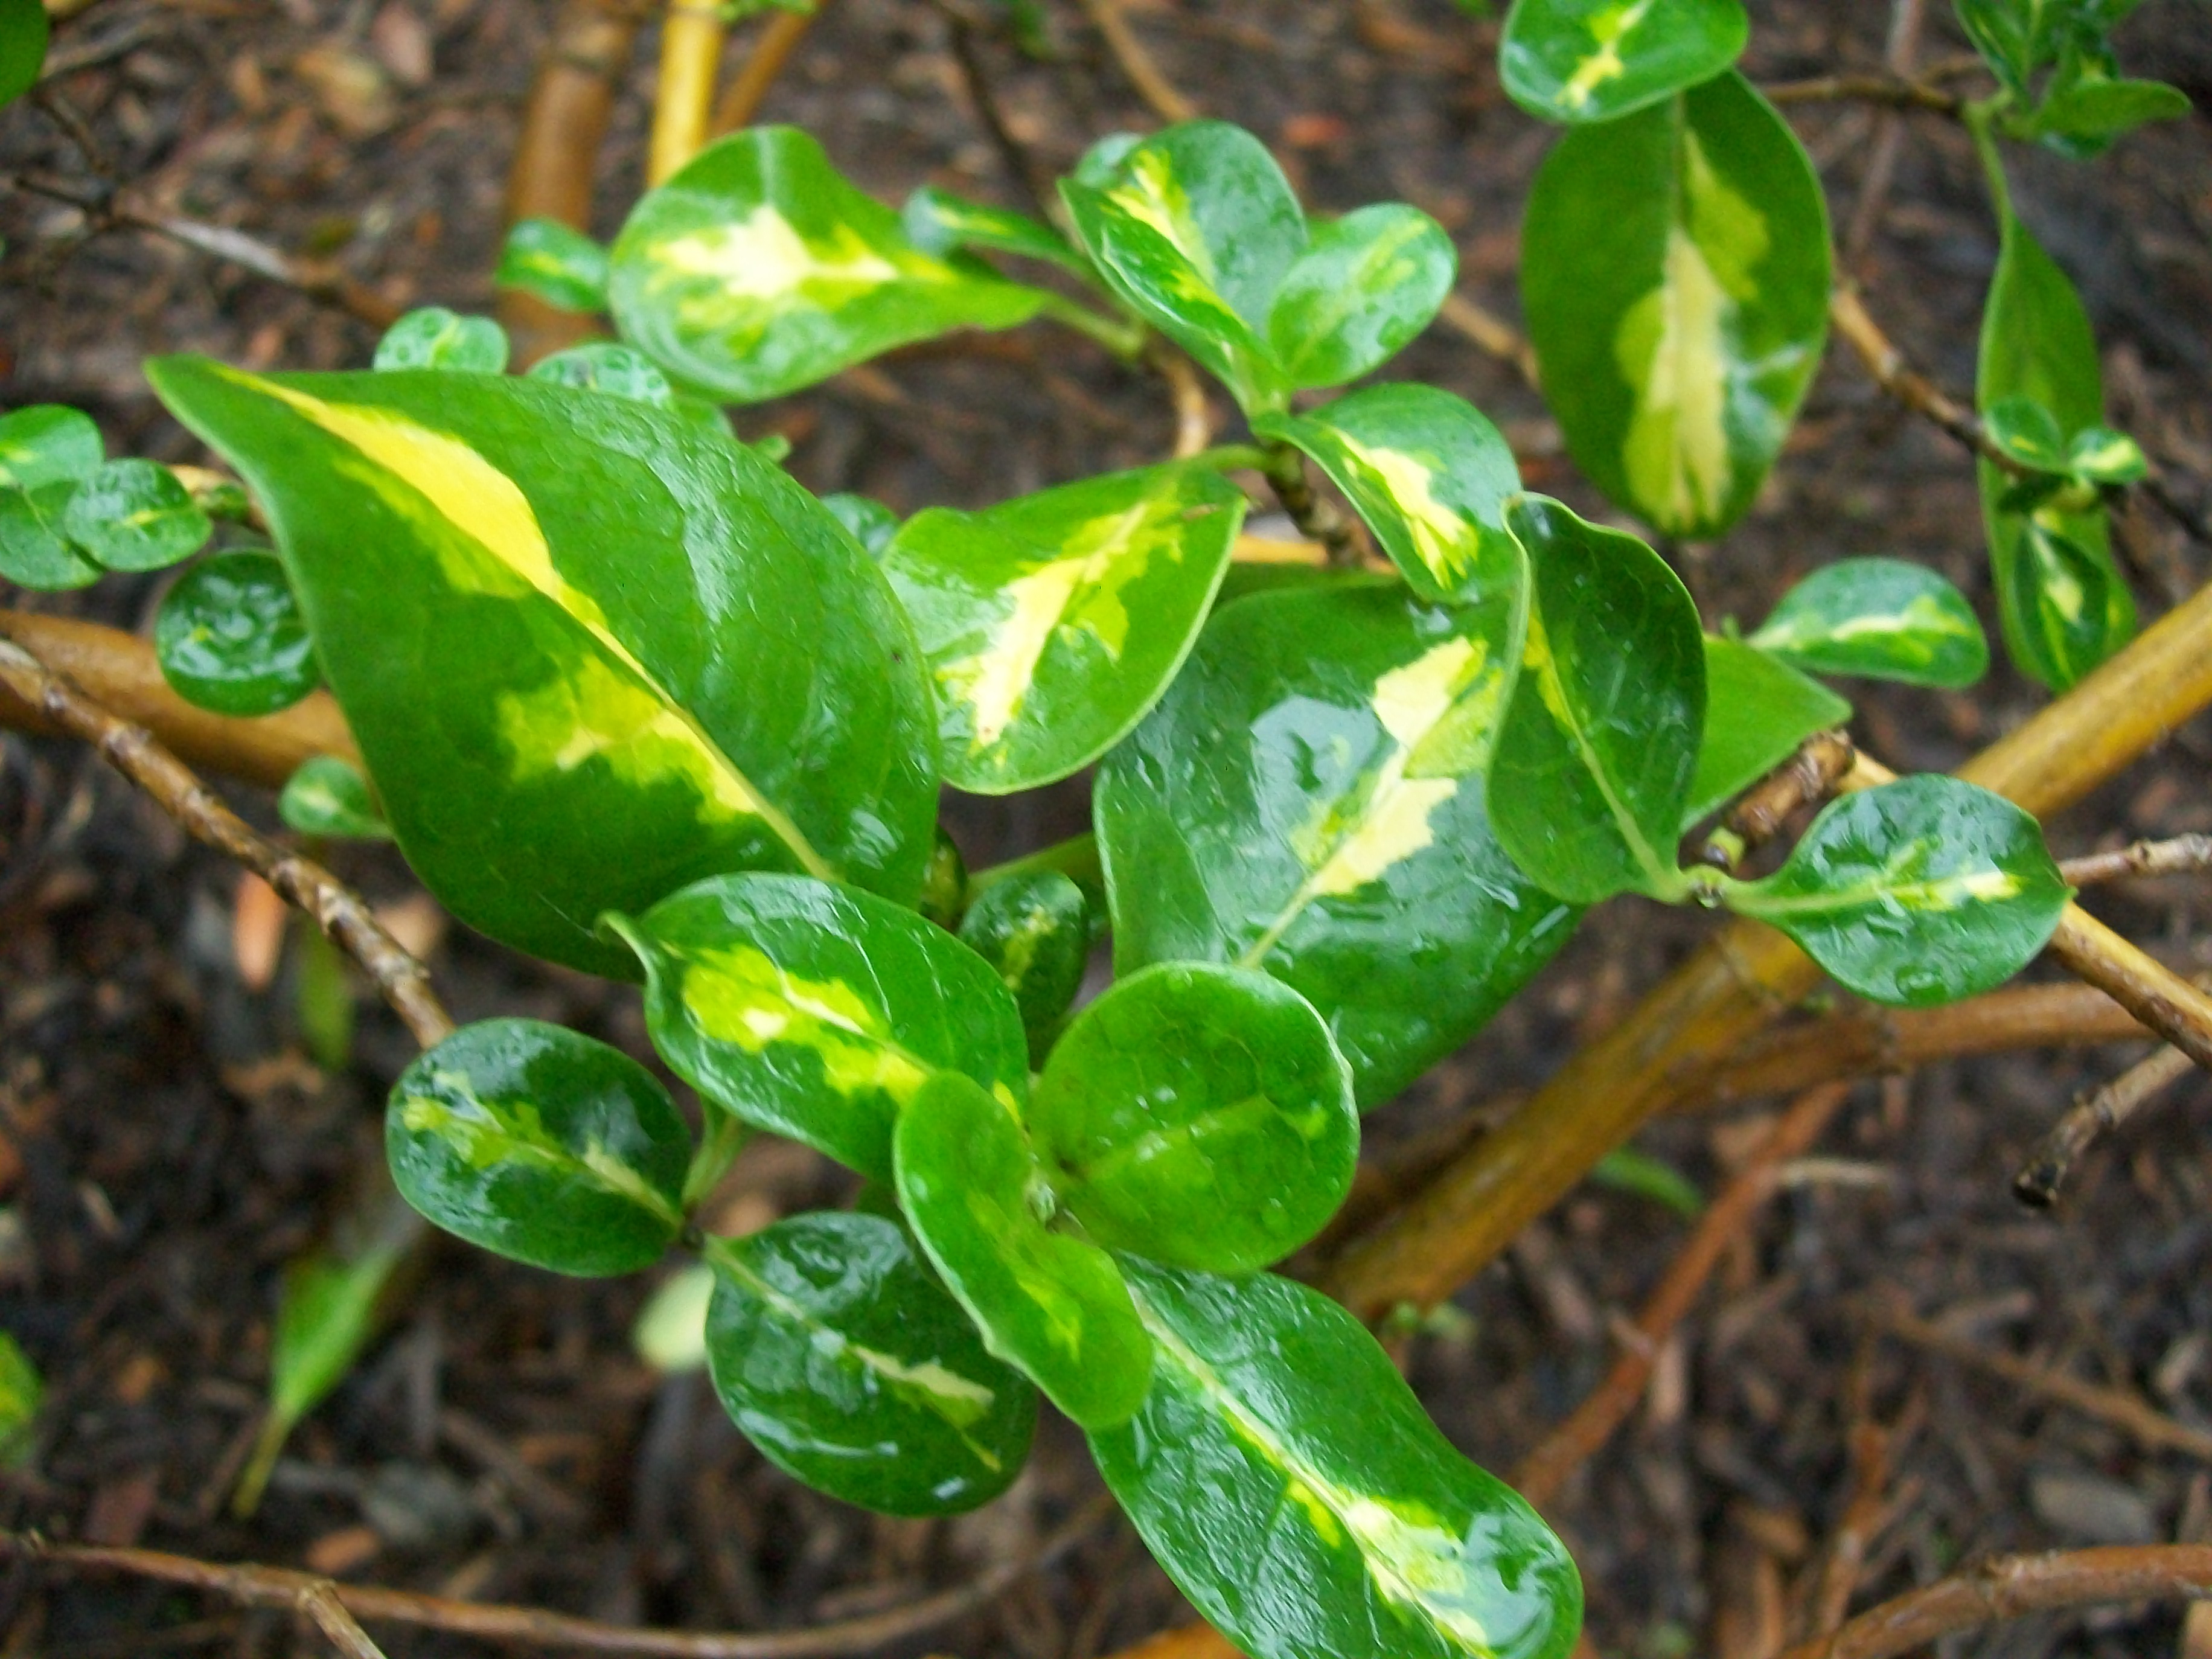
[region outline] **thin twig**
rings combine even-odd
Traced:
[[[1051,1565],[1113,1511],[1111,1495],[1099,1494],[1030,1552],[1001,1561],[963,1584],[883,1612],[799,1630],[726,1634],[632,1627],[528,1607],[473,1602],[378,1586],[337,1583],[290,1569],[252,1564],[222,1565],[148,1550],[51,1543],[35,1534],[0,1533],[0,1558],[40,1561],[78,1571],[121,1573],[195,1588],[250,1606],[297,1607],[301,1592],[320,1589],[356,1620],[442,1631],[487,1641],[656,1659],[822,1659],[887,1647],[972,1613],[1029,1575]]]
[[[2085,855],[2061,861],[2060,871],[2069,885],[2080,887],[2128,878],[2196,873],[2212,868],[2212,835],[2187,834],[2161,841],[2139,840],[2119,850]]]
[[[146,729],[119,718],[14,641],[0,641],[0,684],[56,728],[93,746],[100,756],[139,787],[192,836],[254,871],[283,897],[311,916],[329,937],[364,969],[423,1048],[430,1048],[453,1032],[453,1023],[433,993],[426,969],[378,923],[368,904],[318,863],[276,845],[241,820]]]
[[[1164,122],[1172,124],[1195,119],[1201,112],[1174,86],[1131,28],[1116,0],[1079,0],[1082,9],[1101,34],[1120,68],[1146,104]]]
[[[2212,1070],[2212,997],[2075,906],[2069,906],[2047,947],[2051,955],[2077,976],[2106,993],[2142,1023],[2207,1070]]]
[[[1948,1635],[2034,1612],[2148,1599],[2212,1596],[2212,1545],[2155,1545],[2093,1548],[2066,1553],[1999,1558],[1887,1602],[1853,1620],[1836,1633],[1790,1648],[1781,1659],[1890,1659],[1920,1650]]]
[[[1159,374],[1168,387],[1176,421],[1176,434],[1172,453],[1176,459],[1200,454],[1212,443],[1214,428],[1212,412],[1202,380],[1188,358],[1164,341],[1157,338],[1148,343],[1145,362]]]
[[[1742,794],[1710,837],[1700,854],[1701,861],[1725,871],[1733,869],[1748,852],[1773,837],[1796,811],[1826,799],[1857,763],[1858,756],[1849,737],[1840,730],[1814,733],[1789,758]]]
[[[1963,110],[1965,100],[1936,86],[1893,75],[1858,74],[1828,76],[1764,85],[1759,88],[1768,100],[1779,106],[1818,102],[1849,101],[1868,103],[1895,109],[1921,109],[1955,117]]]
[[[2146,1103],[2195,1069],[2195,1062],[2179,1048],[2163,1047],[2108,1083],[2081,1095],[2014,1177],[2014,1193],[2024,1203],[2039,1209],[2054,1206],[2075,1161],[2102,1135],[2119,1129]]]
[[[1286,441],[1275,441],[1264,446],[1266,461],[1261,471],[1280,505],[1302,534],[1325,548],[1328,562],[1333,567],[1352,567],[1364,558],[1361,528],[1331,501],[1314,490],[1303,454]]]
[[[712,126],[715,136],[724,136],[750,125],[792,54],[830,0],[820,0],[812,9],[801,11],[777,10],[764,26],[743,65],[724,90],[714,107]]]
[[[945,21],[949,48],[959,70],[975,114],[1009,176],[1024,194],[1032,211],[1061,224],[1061,209],[1052,171],[1016,136],[1001,105],[981,54],[977,23],[960,0],[932,0],[933,7]]]
[[[292,256],[241,231],[179,216],[148,213],[132,208],[106,190],[88,190],[42,174],[21,173],[0,178],[1,185],[76,206],[95,228],[131,228],[154,233],[342,309],[359,320],[380,329],[397,320],[404,308],[350,276],[335,264]]]
[[[1911,366],[1866,310],[1855,285],[1845,281],[1831,291],[1829,315],[1836,331],[1850,343],[1869,374],[1887,394],[1933,423],[1978,457],[2014,477],[2028,477],[2031,471],[1997,447],[1977,416]],[[2182,500],[2155,463],[2136,485],[2196,542],[2212,546],[2212,518]],[[2131,487],[2110,486],[2108,495]]]
[[[1855,270],[1863,258],[1885,210],[1906,135],[1906,124],[1901,108],[1885,107],[1877,118],[1875,133],[1850,221],[1841,245],[1844,265]],[[1924,0],[1893,0],[1889,30],[1885,48],[1885,65],[1891,75],[1909,82],[1916,64],[1925,15]]]
[[[1541,1507],[1556,1496],[1569,1478],[1609,1438],[1641,1398],[1660,1351],[1696,1299],[1727,1249],[1778,1187],[1781,1166],[1810,1148],[1849,1095],[1848,1084],[1830,1082],[1808,1091],[1796,1099],[1705,1214],[1669,1265],[1637,1318],[1635,1342],[1626,1345],[1610,1371],[1585,1401],[1519,1464],[1510,1483],[1530,1502]]]
[[[1439,309],[1438,319],[1488,355],[1512,367],[1531,389],[1540,390],[1539,366],[1533,347],[1512,325],[1462,294],[1448,294]]]
[[[2212,1432],[2193,1428],[2160,1413],[2134,1393],[2081,1380],[1978,1345],[1895,1304],[1873,1304],[1870,1315],[1877,1328],[1912,1345],[1982,1370],[2020,1389],[2057,1402],[2118,1429],[2148,1449],[2176,1451],[2212,1462]]]
[[[386,1659],[384,1655],[338,1599],[327,1582],[301,1590],[295,1605],[317,1626],[346,1659]]]

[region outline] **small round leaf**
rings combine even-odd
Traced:
[[[27,588],[42,591],[60,591],[82,587],[98,580],[105,572],[70,542],[61,529],[64,510],[78,487],[75,480],[62,477],[27,488],[0,487],[0,576]]]
[[[641,353],[629,347],[606,341],[591,341],[551,355],[535,363],[528,372],[529,378],[629,398],[648,404],[665,406],[675,403],[675,392],[665,374]]]
[[[1285,1255],[1316,1234],[1350,1191],[1360,1136],[1350,1071],[1315,1008],[1291,988],[1260,971],[1195,963],[1162,963],[1121,981],[1080,1014],[1048,1059],[1030,1113],[1030,1127],[1063,1203],[1099,1243],[1176,1266],[1230,1273],[1251,1272]]]
[[[418,1057],[395,1083],[387,1106],[386,1148],[393,1177],[404,1198],[432,1222],[466,1240],[518,1261],[574,1275],[611,1276],[652,1266],[674,1241],[682,1224],[680,1199],[691,1149],[690,1134],[665,1089],[644,1067],[605,1043],[560,1027],[527,1019],[500,1018],[471,1024]]]
[[[823,1212],[794,1217],[738,1242],[709,1246],[717,1283],[707,1318],[707,1358],[717,1392],[730,1416],[773,1463],[820,1491],[878,1512],[910,1516],[945,1514],[973,1508],[1006,1490],[1026,1460],[1036,1418],[1036,1390],[1023,1376],[987,1352],[981,1334],[895,1222],[872,1214]]]
[[[1723,889],[1731,908],[1768,922],[1789,934],[1837,981],[1859,994],[1883,1003],[1929,1006],[1987,991],[2014,975],[2044,947],[2071,896],[2032,815],[1984,788],[1944,775],[1920,775],[1846,796],[1823,811],[1779,871],[1765,880]]]
[[[528,293],[558,310],[587,313],[605,308],[610,261],[606,248],[583,233],[555,219],[534,217],[518,221],[508,231],[493,279],[496,286]]]
[[[0,483],[27,490],[60,480],[78,481],[89,476],[100,466],[104,452],[102,437],[96,424],[82,412],[64,405],[41,404],[22,407],[0,417]]]
[[[1955,586],[1932,570],[1902,560],[1856,557],[1826,567],[1791,588],[1748,642],[1808,673],[1859,676],[1953,689],[1972,685],[1987,672],[1990,656],[1986,637],[1970,605]]]
[[[164,677],[179,694],[200,707],[233,716],[267,715],[296,702],[315,687],[319,675],[307,627],[277,557],[248,549],[217,554],[192,568],[166,596],[155,623],[155,648]]]
[[[994,969],[1012,993],[1032,1043],[1064,1015],[1081,985],[1091,945],[1089,902],[1077,884],[1059,871],[1039,871],[994,882],[975,900],[960,923],[959,938]]]
[[[108,570],[149,572],[174,564],[198,550],[212,533],[210,521],[193,501],[187,489],[166,468],[144,459],[126,459],[106,462],[78,485],[62,514],[62,532]]]
[[[278,799],[279,816],[289,827],[303,835],[365,840],[391,840],[392,832],[377,806],[366,777],[351,764],[334,756],[316,756],[303,763],[288,781]]]
[[[372,362],[376,370],[430,369],[491,374],[502,374],[507,364],[510,346],[504,331],[490,318],[459,315],[444,307],[432,307],[410,311],[393,324],[379,342]]]

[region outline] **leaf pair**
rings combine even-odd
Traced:
[[[65,406],[46,404],[20,408],[0,418],[0,576],[28,588],[52,591],[83,587],[109,571],[140,573],[159,570],[188,557],[206,542],[212,530],[209,516],[171,471],[150,461],[134,459],[103,460],[103,441],[90,417]]]
[[[2002,982],[2042,948],[2069,896],[2033,818],[1993,794],[1954,779],[1920,777],[1847,797],[1820,814],[1775,876],[1752,884],[1681,872],[1674,849],[1692,813],[1734,793],[1794,746],[1793,724],[1816,729],[1833,714],[1802,694],[1786,698],[1765,682],[1790,672],[1747,646],[1703,640],[1690,596],[1662,560],[1634,538],[1586,525],[1558,504],[1531,496],[1512,511],[1532,571],[1526,657],[1506,708],[1490,776],[1490,808],[1499,838],[1521,867],[1553,890],[1584,902],[1629,890],[1673,901],[1701,889],[1784,930],[1847,988],[1879,1000],[1914,1004],[1953,1000]],[[1716,691],[1761,710],[1754,723],[1708,719],[1708,697]]]
[[[1310,225],[1275,160],[1251,134],[1222,122],[1196,121],[1176,125],[1139,143],[1114,140],[1095,149],[1060,186],[1078,237],[1103,280],[1126,305],[1176,341],[1229,386],[1249,413],[1282,409],[1292,391],[1346,383],[1383,362],[1425,327],[1450,288],[1456,258],[1441,227],[1410,205],[1379,204]]]

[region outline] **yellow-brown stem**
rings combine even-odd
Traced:
[[[821,0],[814,10],[804,12],[777,10],[766,24],[738,72],[725,89],[714,107],[712,126],[714,136],[723,136],[750,125],[789,58],[829,0]]]
[[[664,183],[703,148],[707,140],[726,28],[716,0],[671,0],[664,21],[647,168],[647,185]]]

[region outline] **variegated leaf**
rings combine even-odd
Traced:
[[[973,1321],[945,1290],[896,1221],[850,1212],[798,1215],[740,1240],[712,1240],[706,1252],[717,1279],[706,1327],[707,1355],[716,1391],[732,1418],[773,1463],[822,1492],[880,1512],[910,1516],[945,1514],[973,1508],[1005,1491],[1026,1462],[1036,1417],[1036,1390],[1018,1372],[989,1355]]]
[[[1747,511],[1776,457],[1818,366],[1826,335],[1831,253],[1824,198],[1808,159],[1782,117],[1740,76],[1730,72],[1633,116],[1569,132],[1544,164],[1530,195],[1522,243],[1522,293],[1547,394],[1577,465],[1611,497],[1674,537],[1711,538]]]
[[[1957,588],[1932,569],[1902,560],[1858,557],[1825,567],[1790,590],[1748,642],[1808,673],[1861,676],[1956,690],[1973,684],[1988,671],[1989,645],[1972,609]]]
[[[605,1043],[538,1020],[501,1018],[472,1024],[416,1058],[394,1083],[386,1109],[386,1149],[394,1180],[405,1200],[444,1230],[515,1260],[572,1274],[605,1277],[651,1266],[674,1241],[683,1222],[682,1190],[691,1149],[690,1135],[664,1088],[641,1066]]]
[[[459,918],[517,947],[595,971],[635,974],[629,952],[592,930],[603,909],[638,910],[689,881],[733,868],[799,870],[913,900],[930,851],[936,784],[929,696],[906,623],[879,573],[817,501],[744,447],[708,435],[677,411],[524,380],[430,372],[260,377],[192,359],[167,359],[149,372],[172,410],[235,464],[265,504],[329,683],[346,712],[400,846],[426,884]]]
[[[620,332],[685,385],[730,402],[753,403],[796,389],[895,346],[965,327],[1007,328],[1030,319],[1046,301],[1041,291],[1012,283],[972,258],[928,254],[909,242],[896,212],[858,191],[832,167],[815,138],[793,128],[769,126],[739,132],[709,147],[637,204],[612,249],[608,301]]]
[[[2010,505],[2014,480],[1985,459],[1979,463],[1981,496],[2002,635],[2013,663],[2029,677],[2057,690],[2069,687],[2124,643],[2136,630],[2136,603],[2113,559],[2106,507],[2093,498],[2086,506],[2052,496],[2021,508]],[[2068,445],[2084,432],[2102,427],[2105,416],[2100,360],[2090,322],[2070,280],[2008,208],[2004,210],[2000,258],[1982,321],[1977,402],[1984,411],[2014,399],[2027,399],[2055,417],[2057,438]]]
[[[1516,584],[1450,610],[1420,604],[1398,586],[1366,581],[1255,594],[1218,611],[1161,707],[1100,767],[1094,805],[1112,912],[1116,969],[1123,974],[1158,961],[1211,961],[1263,969],[1296,988],[1321,1012],[1352,1069],[1360,1104],[1376,1105],[1474,1032],[1565,940],[1577,913],[1535,888],[1506,858],[1492,834],[1481,784],[1522,631],[1522,588]]]
[[[1027,1089],[1027,1043],[1013,997],[984,959],[913,911],[858,891],[794,876],[742,875],[710,878],[670,896],[635,918],[611,916],[608,922],[631,943],[647,973],[647,1020],[654,1046],[673,1069],[708,1099],[749,1123],[795,1138],[878,1180],[890,1177],[892,1127],[898,1113],[936,1069],[958,1070],[1009,1101]]]
[[[1090,1436],[1101,1471],[1153,1554],[1203,1617],[1254,1659],[1565,1659],[1582,1621],[1581,1582],[1565,1548],[1531,1508],[1506,1486],[1466,1460],[1438,1432],[1387,1356],[1355,1318],[1319,1292],[1268,1274],[1234,1279],[1154,1268],[1124,1258],[1124,1271],[1158,1358],[1144,1408],[1125,1426]]]
[[[1734,64],[1747,41],[1749,21],[1741,0],[1515,0],[1500,43],[1500,73],[1508,94],[1530,112],[1548,119],[1572,123],[1604,122],[1628,114],[1680,90],[1709,80]]]
[[[1171,464],[1082,481],[974,514],[930,508],[906,522],[882,556],[882,566],[912,618],[937,686],[945,776],[957,787],[982,793],[1006,793],[1065,777],[1097,757],[1129,730],[1159,696],[1190,649],[1230,558],[1246,501],[1242,493],[1207,467]]]
[[[1152,1346],[1113,1259],[1091,1243],[1049,1225],[1051,1195],[1013,1103],[994,1097],[957,1073],[939,1072],[898,1117],[895,1144],[899,1205],[934,1267],[982,1330],[988,1350],[1023,1369],[1063,1412],[1084,1427],[1108,1427],[1127,1419],[1143,1401],[1152,1367]]]
[[[1488,420],[1462,398],[1434,387],[1411,382],[1371,386],[1328,404],[1307,416],[1269,415],[1255,418],[1254,429],[1263,436],[1287,440],[1316,460],[1346,494],[1418,594],[1428,599],[1454,600],[1510,592],[1521,580],[1521,553],[1504,522],[1504,503],[1521,489],[1517,465],[1503,437]]]
[[[2071,895],[2033,816],[1985,789],[1943,775],[1920,775],[1846,796],[1825,809],[1775,875],[1751,884],[1725,883],[1722,891],[1730,908],[1780,927],[1845,988],[1876,1001],[1916,1006],[1948,1002],[1990,989],[2013,975],[2045,946]]]

